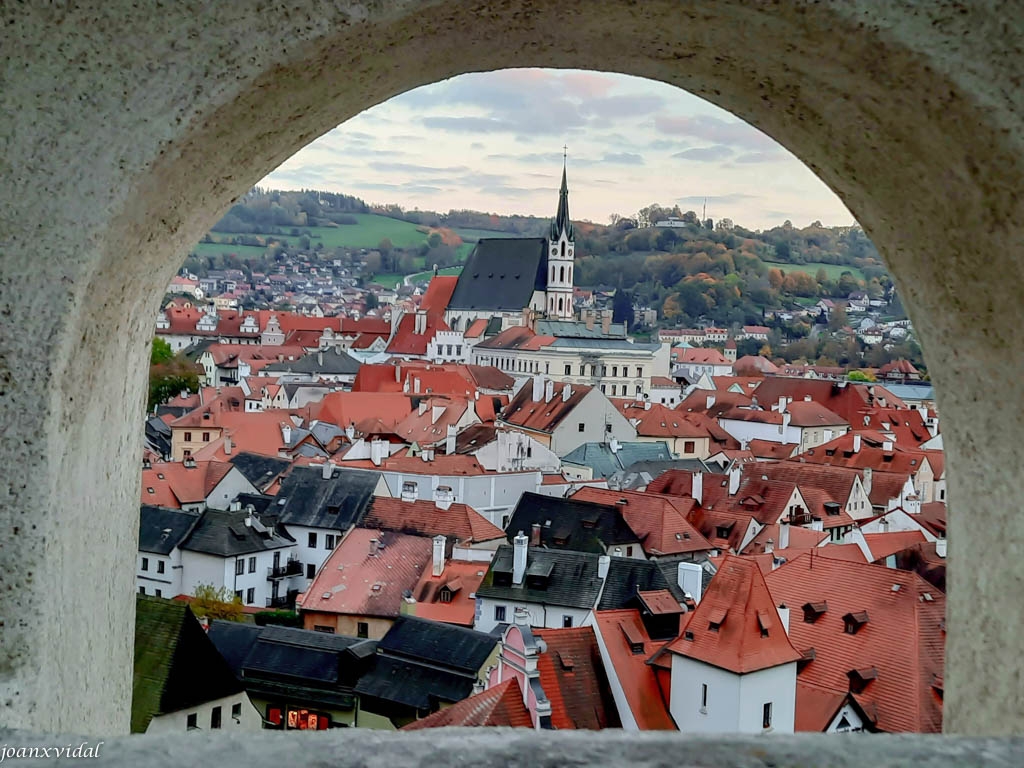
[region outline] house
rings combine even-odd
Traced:
[[[138,542],[139,554],[136,573],[136,588],[139,594],[171,597],[182,594],[182,560],[180,546],[188,537],[200,518],[200,513],[143,504],[140,509],[140,520]]]
[[[401,613],[401,607],[406,591],[410,593],[418,582],[424,569],[430,566],[432,555],[432,540],[424,537],[354,527],[334,549],[303,595],[297,596],[296,605],[303,619],[304,628],[325,632],[374,639],[383,637]]]
[[[797,664],[802,657],[789,638],[790,609],[771,594],[759,567],[752,560],[726,555],[695,610],[684,616],[681,634],[665,647],[671,662],[670,713],[679,730],[685,733],[792,733],[795,727]]]
[[[323,730],[340,727],[374,727],[375,721],[360,722],[355,686],[360,677],[372,667],[377,647],[377,641],[272,625],[261,626],[245,623],[216,620],[210,623],[208,637],[229,665],[262,718],[265,728],[284,730]]]
[[[398,498],[375,496],[371,499],[365,515],[358,525],[365,528],[399,532],[428,537],[443,536],[465,549],[480,551],[480,560],[490,560],[490,554],[505,540],[505,532],[496,526],[471,507],[454,501],[454,495],[450,487],[438,486],[431,501],[420,499],[409,488]]]
[[[438,535],[433,538],[432,568],[424,570],[419,580],[401,605],[402,614],[450,624],[473,627],[475,621],[476,593],[486,574],[488,560],[449,557],[445,535]],[[456,549],[452,546],[453,556]]]
[[[351,385],[360,367],[360,362],[347,353],[342,347],[338,346],[305,355],[298,359],[272,363],[261,369],[264,374],[278,377],[282,382],[289,381],[293,382],[304,381],[314,382],[323,381],[346,385]]]
[[[670,408],[674,408],[683,398],[682,387],[675,381],[671,378],[666,376],[652,376],[649,392],[649,400],[653,403],[664,405]]]
[[[455,438],[455,453],[474,457],[484,469],[494,472],[502,472],[520,470],[537,470],[547,473],[558,472],[562,464],[558,456],[541,442],[527,433],[518,430],[505,428],[500,429],[492,424],[475,424],[459,431]]]
[[[136,598],[131,723],[131,733],[179,733],[201,729],[251,732],[261,729],[261,717],[227,663],[210,640],[187,604],[141,595]]]
[[[736,339],[738,340],[753,339],[761,341],[767,341],[771,329],[765,326],[749,325],[742,326],[741,332],[737,334]]]
[[[674,458],[689,459],[695,458],[702,459],[709,457],[713,439],[714,425],[702,414],[696,414],[672,409],[666,406],[648,401],[628,400],[613,400],[615,404],[636,430],[638,441],[657,442],[667,445]]]
[[[606,442],[592,442],[584,443],[562,457],[561,466],[564,473],[574,479],[587,481],[598,479],[605,479],[611,487],[617,487],[627,469],[639,462],[664,462],[671,461],[672,457],[667,445],[659,441],[653,442],[645,441],[623,442],[613,439]]]
[[[506,529],[511,544],[517,532],[526,532],[530,537],[530,546],[550,549],[602,554],[615,552],[621,556],[643,558],[644,553],[638,536],[628,525],[615,505],[551,497],[535,493],[527,493],[520,498]]]
[[[498,419],[498,425],[526,433],[561,457],[586,442],[609,440],[630,441],[636,439],[636,431],[608,399],[595,387],[553,381],[541,376],[534,376],[514,397]]]
[[[712,348],[683,348],[676,357],[676,366],[671,376],[677,380],[682,378],[689,382],[696,382],[704,374],[711,376],[717,376],[732,375],[735,366],[719,350]]]
[[[945,596],[916,573],[869,564],[863,564],[804,554],[765,576],[765,580],[774,599],[791,607],[790,638],[801,653],[798,676],[796,730],[821,732],[858,731],[941,733],[945,628]]]
[[[737,407],[723,413],[719,416],[719,426],[743,444],[758,439],[778,443],[797,444],[801,452],[830,441],[846,433],[851,427],[846,420],[819,403],[808,400],[793,402],[783,397],[767,411],[759,406]]]
[[[260,492],[233,464],[217,461],[197,461],[190,458],[180,462],[149,462],[143,466],[141,492],[141,503],[145,505],[162,506],[168,508],[179,508],[191,511],[202,511],[207,508],[226,510],[239,494]]]
[[[530,728],[534,727],[530,712],[524,703],[524,698],[518,681],[510,678],[504,682],[473,695],[461,701],[402,727],[401,730],[408,731],[445,727],[501,727]]]
[[[423,619],[403,616],[399,618],[378,643],[372,666],[359,680],[355,688],[359,698],[360,718],[373,717],[374,727],[399,728],[468,697],[485,682],[488,668],[495,664],[498,656],[498,638],[466,628]]]
[[[887,363],[880,368],[878,372],[878,378],[886,383],[890,382],[904,384],[920,381],[921,377],[920,373],[916,367],[910,362],[901,358],[901,359]]]

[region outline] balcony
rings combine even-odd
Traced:
[[[272,580],[281,579],[303,574],[303,566],[301,562],[297,560],[290,560],[285,563],[280,565],[267,568],[267,579]]]
[[[266,598],[266,608],[294,610],[296,598],[300,590],[288,590],[287,594],[280,596]]]

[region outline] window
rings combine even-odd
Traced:
[[[335,545],[335,535],[329,534],[325,534],[325,549],[329,550],[333,550]]]
[[[310,532],[308,535],[308,548],[316,548],[317,544],[317,534],[314,532]]]
[[[335,634],[335,628],[330,626],[322,625],[314,625],[314,631],[315,631],[327,634]]]
[[[456,356],[461,356],[462,354],[462,345],[456,345],[455,349],[456,351]]]
[[[578,432],[582,434],[585,430],[585,423],[581,422],[579,423],[578,424]]]
[[[571,375],[571,367],[570,363],[565,365],[565,369],[564,372],[566,376]]]
[[[140,586],[139,589],[139,594],[144,595],[146,594],[146,591],[145,586]]]
[[[141,571],[149,571],[149,561],[147,557],[142,557],[141,562]]]
[[[315,564],[310,563],[306,565],[306,578],[313,579],[315,576],[316,569],[315,568]]]
[[[157,574],[161,574],[165,573],[165,562],[161,560],[157,560]]]
[[[254,603],[255,599],[255,589],[251,587],[246,590],[246,603],[250,605]]]
[[[498,622],[506,622],[506,606],[495,606],[494,611],[494,620]]]
[[[211,729],[217,729],[221,728],[222,712],[222,706],[216,706],[212,708],[211,715],[211,723],[210,725]]]
[[[248,572],[251,574],[256,572],[256,563],[257,559],[254,555],[248,558]]]
[[[243,575],[244,571],[245,563],[244,558],[240,558],[236,560],[235,567],[235,575]]]
[[[546,362],[545,363],[545,374],[549,374],[550,372],[550,363]]]
[[[357,638],[368,638],[368,622],[357,622]]]
[[[184,435],[184,441],[189,442],[191,442],[192,438],[192,433],[190,432],[185,432]]]
[[[702,684],[701,689],[701,710],[706,710],[707,706],[708,698],[708,684]]]
[[[765,730],[771,727],[772,709],[772,703],[768,702],[763,705],[763,711],[762,726]]]
[[[605,432],[609,434],[612,433],[612,426],[610,423],[606,423],[605,426]]]
[[[573,625],[573,619],[571,615],[562,615],[562,628],[571,628]]]
[[[187,730],[194,730],[198,728],[197,721],[197,713],[191,713],[187,715]]]
[[[611,388],[611,392],[612,396],[618,395],[617,394],[617,385],[612,383]]]
[[[601,392],[605,394],[606,390],[605,384],[601,384],[600,387]]]
[[[637,366],[637,371],[636,375],[638,379],[643,377],[643,370],[642,366]]]
[[[160,589],[156,589],[155,592],[155,596],[160,597],[162,597],[162,590]]]
[[[633,555],[633,545],[628,545],[626,548],[626,556],[628,557],[632,557]]]
[[[635,393],[638,395],[642,394],[642,386],[638,384],[635,388]]]
[[[203,432],[202,435],[202,440],[205,442],[209,442],[210,438],[210,432]]]
[[[618,366],[613,366],[612,369],[612,377],[618,377]]]
[[[695,452],[695,441],[684,441],[684,453],[690,454]]]
[[[580,377],[585,376],[586,365],[581,363],[580,366],[580,370],[579,375],[582,376]]]
[[[242,705],[241,702],[232,704],[232,708],[231,715],[236,722],[240,720],[241,715],[242,711]]]

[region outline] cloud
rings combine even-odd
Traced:
[[[730,147],[720,144],[713,146],[688,149],[674,154],[671,157],[676,158],[700,162],[717,162],[728,158],[733,155],[733,151]]]
[[[421,165],[409,163],[377,161],[367,163],[368,167],[381,172],[390,173],[418,174],[427,173],[460,173],[470,170],[465,166],[443,167],[437,167]]]
[[[781,150],[773,150],[771,151],[747,153],[735,158],[735,162],[740,163],[750,164],[774,162],[787,159],[787,153]]]
[[[453,132],[476,133],[495,133],[512,130],[504,121],[493,118],[483,117],[466,117],[435,116],[423,118],[422,123],[427,129]]]
[[[676,202],[680,204],[693,205],[697,205],[702,204],[705,200],[710,203],[719,204],[732,204],[754,199],[758,199],[758,196],[741,193],[733,193],[722,195],[696,195],[677,198]]]
[[[715,143],[753,151],[773,150],[776,146],[774,141],[753,127],[741,121],[728,121],[705,115],[692,116],[659,116],[655,118],[655,128],[661,133],[678,136],[691,136]]]
[[[608,119],[621,118],[639,117],[659,111],[664,105],[664,98],[653,94],[635,94],[633,95],[619,95],[585,101],[581,106],[581,111],[585,114]]]
[[[644,160],[642,156],[634,153],[623,152],[621,153],[606,153],[601,162],[628,165],[632,165],[637,166],[644,165]]]

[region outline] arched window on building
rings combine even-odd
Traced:
[[[565,268],[564,266],[559,268],[559,281],[564,283],[565,279]]]
[[[566,245],[565,241],[562,241],[561,246],[561,256],[564,257],[566,256]]]
[[[558,300],[558,312],[562,312],[564,307],[563,298],[560,297]]]

